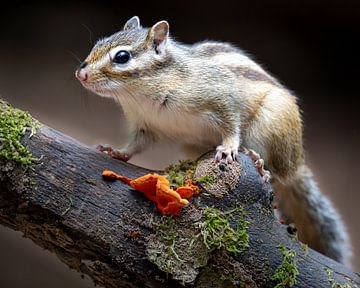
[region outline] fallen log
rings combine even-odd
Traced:
[[[139,193],[120,181],[108,181],[100,176],[103,170],[108,169],[134,179],[148,173],[156,172],[113,159],[49,127],[42,126],[30,137],[31,132],[24,132],[21,142],[31,153],[31,163],[19,163],[16,157],[0,156],[0,224],[22,232],[36,244],[56,254],[59,259],[71,268],[90,276],[97,285],[109,287],[288,287],[293,279],[296,287],[357,287],[360,281],[359,276],[348,268],[322,255],[300,243],[286,231],[286,227],[278,223],[271,208],[272,192],[271,184],[263,184],[250,158],[242,154],[238,163],[231,165],[213,162],[213,153],[205,154],[197,163],[195,177],[210,176],[215,180],[202,185],[202,194],[185,207],[179,217],[161,215],[154,204]],[[230,250],[225,241],[222,247],[212,246],[206,237],[208,230],[215,227],[206,226],[207,217],[215,211],[230,224],[230,231],[242,231],[245,241],[236,253]],[[5,111],[10,106],[0,104],[0,114],[2,118],[10,116]],[[0,148],[6,140],[0,138]],[[220,211],[229,211],[226,217]],[[288,264],[282,275],[280,268],[285,268]],[[351,286],[330,286],[347,284]],[[213,211],[206,207],[214,207]]]

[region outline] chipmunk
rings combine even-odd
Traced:
[[[223,157],[228,164],[236,160],[240,147],[253,158],[264,180],[269,181],[269,174],[263,167],[263,162],[272,175],[272,182],[281,213],[287,223],[294,223],[297,229],[298,239],[318,251],[340,262],[350,265],[349,261],[351,252],[345,227],[330,201],[320,192],[310,170],[305,164],[302,135],[302,122],[296,97],[241,50],[229,44],[209,41],[188,45],[182,44],[169,37],[169,25],[167,21],[161,21],[149,28],[141,27],[139,18],[136,16],[128,20],[121,31],[98,41],[88,56],[76,71],[76,76],[84,87],[101,96],[115,99],[122,107],[130,127],[130,135],[128,143],[120,150],[102,146],[99,149],[118,159],[126,161],[156,141],[164,139],[171,139],[182,145],[187,152],[206,151],[216,147],[215,159],[219,162]]]

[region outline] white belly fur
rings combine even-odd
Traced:
[[[155,135],[161,139],[169,139],[179,144],[199,146],[211,148],[221,144],[221,135],[211,124],[210,119],[207,119],[206,115],[194,115],[183,111],[175,112],[165,107],[160,107],[145,101],[140,104],[132,101],[121,102],[122,107],[130,125],[134,124],[143,128],[148,129]]]

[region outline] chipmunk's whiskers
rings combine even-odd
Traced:
[[[73,56],[81,65],[82,61],[80,59],[75,53],[68,49],[66,49],[66,52]]]
[[[91,30],[86,24],[82,23],[81,25],[88,31],[89,35],[90,46],[92,47],[94,44],[94,39],[93,41],[94,37],[94,34]]]

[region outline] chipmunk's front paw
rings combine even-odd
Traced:
[[[115,149],[108,145],[98,145],[97,148],[97,150],[106,154],[115,159],[116,159],[127,162],[131,157],[132,156],[123,151]]]
[[[106,144],[101,144],[97,146],[96,147],[97,150],[106,154],[108,154],[112,151],[113,151],[112,147]]]
[[[217,162],[224,158],[225,158],[225,162],[228,164],[232,163],[232,162],[237,160],[238,156],[238,149],[221,145],[219,145],[216,149],[217,152],[215,156],[215,159]]]
[[[244,154],[248,156],[252,159],[254,163],[256,168],[261,176],[264,183],[269,183],[271,179],[271,175],[269,171],[264,169],[264,161],[260,156],[258,153],[251,149],[247,149],[243,147],[240,148],[240,149]]]

